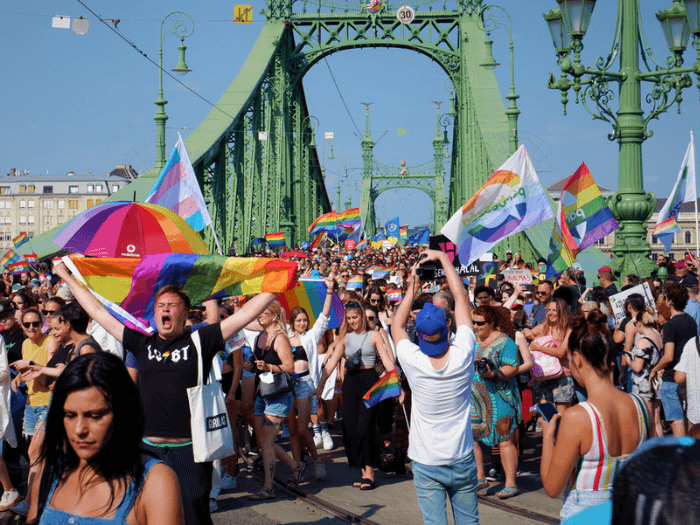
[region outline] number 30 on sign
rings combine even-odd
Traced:
[[[397,11],[397,19],[403,24],[409,25],[414,19],[415,17],[415,12],[413,8],[409,6],[401,6]]]

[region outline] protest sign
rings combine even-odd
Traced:
[[[635,293],[642,295],[644,297],[646,306],[655,309],[655,304],[652,293],[648,284],[643,282],[643,284],[633,287],[609,297],[615,321],[615,326],[619,327],[626,314],[624,306],[628,296]]]
[[[505,280],[513,284],[527,285],[532,282],[532,273],[527,269],[507,269],[502,272],[505,278]]]

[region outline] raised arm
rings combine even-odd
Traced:
[[[278,294],[270,293],[261,293],[247,301],[243,307],[237,312],[220,323],[223,340],[227,340],[242,329],[246,327],[275,300]]]
[[[82,307],[92,319],[102,326],[109,333],[121,343],[123,343],[123,337],[124,325],[111,315],[98,300],[94,297],[90,291],[79,283],[70,273],[61,259],[54,262],[54,271],[69,287],[75,299]]]
[[[418,265],[414,265],[411,273],[409,285],[404,296],[394,314],[394,321],[391,326],[391,334],[397,347],[399,342],[404,339],[408,339],[408,335],[405,329],[410,313],[411,306],[413,302],[415,294],[415,290],[419,282],[418,278],[415,274],[415,269]]]
[[[429,261],[435,261],[441,264],[447,280],[449,288],[455,300],[455,320],[457,326],[466,326],[473,330],[473,325],[471,317],[471,309],[469,305],[467,293],[458,275],[448,257],[446,253],[435,250],[426,250],[423,254],[424,258],[418,264],[424,264]]]

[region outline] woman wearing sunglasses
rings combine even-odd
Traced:
[[[339,332],[339,337],[332,352],[326,354],[326,363],[317,388],[314,393],[319,399],[322,387],[342,357],[350,358],[356,354],[360,356],[359,365],[353,370],[346,369],[342,392],[343,400],[343,440],[349,467],[362,469],[362,476],[352,484],[362,490],[372,490],[376,486],[374,471],[380,464],[380,451],[376,427],[378,407],[367,408],[362,398],[371,387],[378,381],[379,377],[375,369],[375,364],[379,356],[387,372],[395,370],[393,355],[386,346],[382,337],[378,332],[369,329],[363,306],[358,302],[352,301],[345,304],[345,317]]]

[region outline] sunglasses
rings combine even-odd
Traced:
[[[372,322],[376,321],[376,317],[374,316],[367,316],[367,320],[371,322]]]
[[[546,295],[546,292],[538,291],[536,291],[535,294],[538,295]]]
[[[345,305],[347,309],[348,308],[360,308],[360,304],[358,302],[352,301],[354,302],[349,302]]]
[[[50,316],[56,313],[59,310],[41,310],[42,314],[45,316]]]
[[[31,322],[23,323],[24,328],[28,329],[31,328],[37,328],[41,326],[42,326],[42,322],[38,321],[34,322]]]
[[[487,324],[487,322],[485,321],[473,321],[473,324],[477,326],[483,326]]]
[[[370,303],[378,303],[382,300],[380,299],[371,299],[370,297]]]

